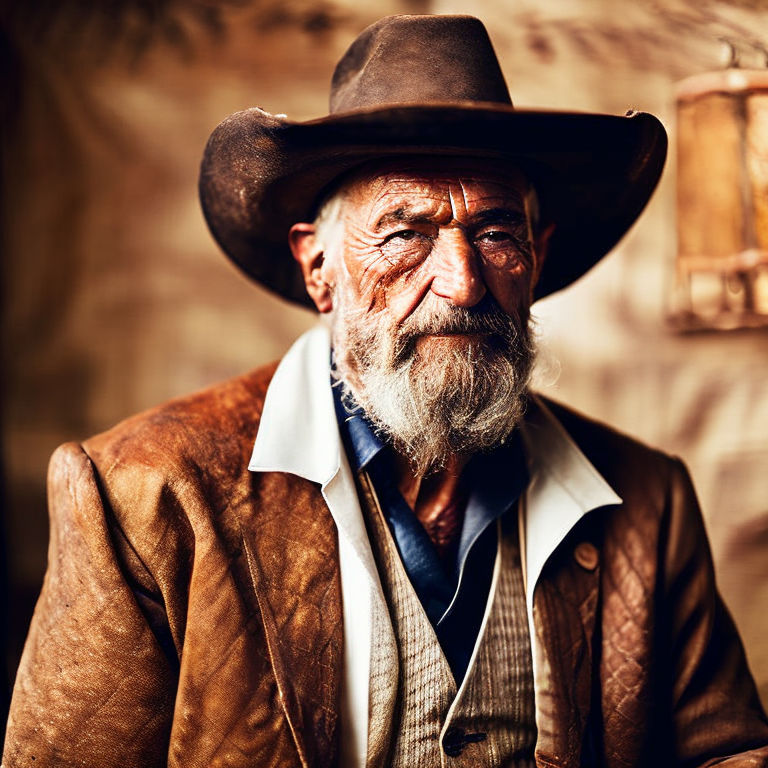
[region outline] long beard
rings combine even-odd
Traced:
[[[342,401],[350,413],[361,407],[377,432],[409,460],[416,475],[423,476],[445,467],[451,455],[482,453],[502,444],[520,421],[524,411],[528,384],[534,356],[527,319],[527,308],[520,318],[509,317],[490,297],[471,309],[457,307],[431,296],[398,328],[385,312],[371,314],[358,307],[341,289],[334,298],[333,337],[335,356],[334,374],[342,391]],[[472,336],[458,336],[449,343],[416,343],[431,334],[476,334]]]

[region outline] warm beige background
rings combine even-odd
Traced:
[[[660,188],[643,218],[614,254],[575,287],[535,308],[543,348],[541,382],[551,394],[685,458],[692,469],[711,532],[722,585],[743,632],[763,696],[768,699],[768,368],[768,332],[676,336],[664,323],[672,293],[675,234],[674,81],[721,65],[719,35],[731,36],[759,63],[747,43],[767,30],[762,0],[711,2],[704,0],[478,0],[474,2],[233,1],[215,4],[201,0],[109,3],[110,16],[101,16],[100,3],[58,4],[57,16],[33,11],[35,2],[5,13],[4,30],[11,44],[5,66],[9,79],[3,174],[3,459],[8,511],[6,518],[11,596],[10,664],[12,669],[44,568],[47,534],[43,484],[47,457],[57,444],[102,430],[127,414],[278,357],[313,318],[248,284],[220,255],[205,229],[196,198],[197,164],[208,133],[226,114],[252,104],[299,119],[322,115],[333,64],[357,32],[380,15],[397,12],[473,12],[487,21],[516,104],[620,113],[631,107],[657,113],[672,135],[672,154]]]

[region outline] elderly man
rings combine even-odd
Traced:
[[[50,474],[51,542],[49,569],[17,679],[4,757],[6,766],[508,766],[768,765],[768,729],[735,629],[715,589],[709,550],[692,488],[681,463],[528,392],[532,353],[528,324],[531,302],[572,282],[610,249],[645,206],[662,169],[666,144],[662,126],[650,115],[612,116],[515,111],[484,27],[468,16],[385,18],[362,33],[336,68],[328,118],[299,124],[253,109],[232,116],[213,133],[202,165],[201,195],[208,222],[221,246],[248,274],[292,300],[312,303],[331,323],[304,336],[278,364],[129,420],[83,445],[65,445],[54,457]]]

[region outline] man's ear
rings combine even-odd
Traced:
[[[331,285],[322,277],[322,268],[324,261],[324,254],[322,246],[317,239],[315,226],[310,223],[296,223],[291,227],[288,237],[290,247],[294,257],[300,265],[308,294],[314,302],[319,312],[324,313],[331,312],[332,306]]]
[[[541,274],[542,269],[547,257],[550,239],[555,229],[555,224],[551,223],[543,227],[539,228],[533,239],[534,261],[534,267],[531,286],[531,293],[532,297]]]

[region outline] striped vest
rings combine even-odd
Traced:
[[[361,502],[390,615],[384,617],[374,610],[369,702],[368,767],[387,765],[397,768],[434,768],[438,766],[472,766],[476,768],[504,766],[533,766],[536,734],[531,651],[520,559],[516,515],[507,513],[499,522],[499,543],[490,594],[479,636],[464,679],[458,688],[431,624],[409,580],[367,475],[360,473]],[[398,696],[394,713],[388,710],[385,699],[386,682],[398,675]],[[386,641],[390,634],[376,630],[389,620],[393,624],[395,644]]]

